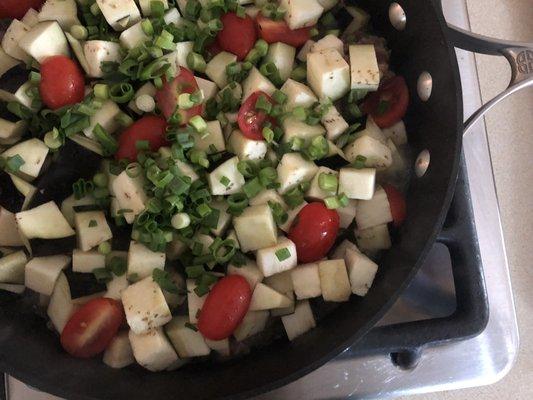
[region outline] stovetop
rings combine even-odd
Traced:
[[[490,311],[487,325],[479,335],[473,338],[441,344],[406,353],[407,361],[400,358],[400,366],[417,366],[409,369],[397,367],[398,358],[386,352],[363,355],[358,347],[348,349],[338,357],[310,374],[284,387],[258,397],[254,400],[289,400],[302,398],[308,400],[342,399],[349,398],[381,398],[478,386],[491,384],[502,378],[512,368],[518,349],[518,331],[511,288],[488,144],[484,124],[479,124],[464,140],[464,170],[461,177],[468,185],[458,186],[465,190],[464,197],[470,196]],[[441,319],[454,313],[457,307],[450,255],[445,245],[436,243],[425,264],[408,289],[380,322],[377,329],[404,322]],[[463,88],[465,118],[480,106],[479,84],[473,55],[461,50],[457,50]],[[5,381],[8,400],[52,400],[58,398],[36,391],[9,376]],[[444,12],[448,22],[468,30],[469,26],[465,0],[442,0]]]

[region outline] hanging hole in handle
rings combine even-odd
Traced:
[[[427,71],[423,71],[419,76],[417,83],[417,92],[420,99],[424,102],[428,101],[431,96],[433,83],[431,74]]]
[[[392,25],[396,30],[400,31],[404,30],[406,25],[407,19],[405,12],[401,6],[396,2],[392,2],[389,7],[389,19]]]
[[[421,358],[422,352],[420,348],[416,348],[414,349],[406,350],[398,352],[390,353],[391,362],[397,367],[403,370],[407,370],[407,371],[415,369],[419,363]]]
[[[425,175],[429,167],[430,163],[430,154],[429,150],[425,149],[419,153],[419,154],[415,162],[415,167],[414,165],[416,175],[419,179],[420,178]]]

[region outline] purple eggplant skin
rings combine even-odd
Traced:
[[[21,211],[22,206],[24,202],[25,198],[17,189],[14,184],[10,176],[4,171],[0,171],[0,206],[4,208],[13,213]]]
[[[59,204],[73,193],[72,186],[77,180],[82,179],[90,180],[98,172],[102,160],[101,156],[89,150],[67,138],[64,145],[59,150],[49,168],[37,179],[35,183],[37,191],[30,203],[30,208],[33,208],[52,200]]]

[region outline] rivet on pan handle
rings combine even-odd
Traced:
[[[511,66],[512,74],[511,80],[507,89],[495,97],[471,115],[469,119],[465,122],[464,134],[468,133],[474,124],[488,111],[495,105],[512,94],[528,87],[533,87],[533,43],[526,43],[501,40],[480,35],[467,31],[448,23],[447,35],[454,46],[469,51],[490,55],[501,55],[505,57]]]

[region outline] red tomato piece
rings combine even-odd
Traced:
[[[32,8],[38,11],[41,7],[45,0],[0,0],[0,18],[12,18],[21,19],[30,8]]]
[[[277,21],[264,17],[260,12],[256,18],[258,28],[259,36],[268,43],[282,42],[295,47],[301,47],[306,41],[310,39],[310,32],[313,27],[307,27],[294,30],[291,30],[284,20]]]
[[[407,212],[407,208],[405,198],[402,192],[401,192],[392,185],[385,184],[383,187],[387,195],[391,212],[393,219],[393,225],[396,227],[400,227],[405,220]]]
[[[274,102],[269,95],[261,91],[258,91],[251,94],[239,109],[237,121],[240,129],[244,136],[253,140],[264,140],[262,132],[265,122],[268,121],[275,125],[275,119],[268,116],[265,112],[257,110],[255,108],[257,101],[260,96],[264,96],[272,105]]]
[[[299,262],[308,263],[317,261],[325,257],[335,242],[339,228],[339,217],[337,211],[328,209],[322,202],[314,202],[306,205],[298,214],[289,231],[288,237],[295,243]]]
[[[212,340],[222,340],[230,336],[235,330],[241,322],[248,310],[252,295],[252,291],[246,279],[239,275],[228,275],[217,282],[209,293],[205,302],[201,310],[198,322],[198,329],[205,338]]]
[[[198,85],[191,71],[181,66],[180,73],[170,82],[165,82],[162,88],[158,90],[155,97],[160,110],[167,119],[173,115],[177,108],[179,95],[183,93],[187,93],[191,94],[199,90]],[[200,115],[203,111],[203,105],[200,104],[187,110],[180,110],[182,124],[185,125],[193,116]]]
[[[40,65],[41,80],[39,86],[39,90],[40,96],[44,104],[49,108],[53,110],[69,105],[72,105],[81,102],[84,98],[85,82],[83,73],[77,63],[68,57],[61,55],[46,58]]]
[[[165,119],[154,115],[147,115],[135,122],[122,132],[118,140],[119,148],[115,156],[118,160],[123,159],[127,159],[131,161],[136,161],[138,152],[136,145],[137,141],[148,141],[150,145],[150,151],[156,151],[161,147],[167,144],[166,135],[166,131],[167,123]]]
[[[381,128],[386,128],[393,125],[404,117],[407,111],[409,100],[409,92],[405,80],[402,76],[396,76],[383,83],[377,91],[369,95],[362,104],[362,111],[371,115],[377,125]]]
[[[104,351],[110,342],[117,333],[125,318],[123,309],[120,302],[109,298],[98,298],[90,301],[75,312],[68,321],[61,335],[61,343],[64,349],[72,356],[82,358],[90,358]]]
[[[257,38],[257,34],[255,28],[254,21],[248,16],[241,18],[232,12],[224,14],[221,18],[221,21],[223,25],[223,29],[217,34],[217,42],[222,49],[236,55],[239,61],[243,60],[251,49],[253,48]]]

